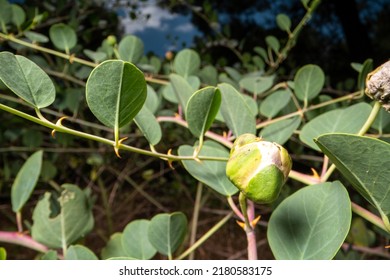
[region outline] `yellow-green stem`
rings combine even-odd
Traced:
[[[200,246],[209,238],[216,232],[230,219],[233,214],[233,212],[231,212],[228,214],[220,221],[215,225],[208,231],[199,239],[189,248],[176,258],[177,260],[181,260],[188,256],[191,252],[195,250]]]
[[[17,224],[18,232],[21,233],[23,232],[22,217],[22,215],[20,211],[16,212],[16,220]]]
[[[0,104],[0,109],[8,112],[33,122],[52,129],[56,132],[60,132],[74,135],[75,136],[102,143],[115,147],[115,142],[111,140],[101,137],[86,133],[76,130],[68,128],[64,126],[60,123],[55,124],[46,120],[40,119],[15,109],[7,106],[3,104]],[[160,158],[166,160],[174,161],[187,160],[195,160],[194,156],[179,156],[168,154],[157,153],[152,151],[145,150],[123,144],[118,144],[118,150],[123,150],[137,153],[149,156]],[[199,156],[198,159],[201,160],[223,161],[227,161],[228,159],[223,157]]]
[[[198,181],[196,194],[194,207],[192,220],[191,227],[190,246],[191,247],[195,243],[196,239],[199,215],[201,205],[201,201],[203,188],[203,183],[199,182]],[[189,260],[193,260],[194,259],[195,251],[192,251],[190,255],[189,256]]]

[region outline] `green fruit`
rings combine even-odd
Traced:
[[[108,44],[112,46],[114,46],[117,42],[116,37],[113,35],[109,35],[106,39]]]
[[[276,143],[265,141],[251,134],[243,134],[236,139],[231,150],[229,159],[226,168],[226,173],[228,177],[237,188],[249,199],[257,203],[272,203],[279,195],[281,189],[287,179],[292,166],[292,161],[286,149]]]

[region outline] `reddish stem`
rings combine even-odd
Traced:
[[[48,252],[49,248],[42,244],[32,239],[30,236],[23,233],[17,232],[10,232],[0,231],[0,242],[3,242],[15,244],[23,246],[43,253]]]

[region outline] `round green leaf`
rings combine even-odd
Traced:
[[[207,185],[214,190],[221,194],[225,196],[230,196],[235,194],[238,190],[229,180],[226,175],[226,162],[220,161],[206,161],[198,162],[194,160],[183,160],[182,162],[185,168],[193,177]],[[199,155],[202,156],[229,157],[229,152],[222,146],[214,142],[209,141],[205,141]],[[179,147],[178,152],[180,156],[192,156],[194,153],[194,147],[184,145]]]
[[[320,150],[313,140],[322,134],[334,132],[347,133],[357,133],[363,125],[367,119],[371,111],[371,105],[362,102],[349,107],[344,109],[336,109],[323,114],[315,118],[309,122],[303,127],[299,136],[300,140],[312,148],[316,150],[321,151]]]
[[[55,47],[66,52],[67,53],[69,53],[70,49],[71,49],[76,46],[77,42],[77,36],[75,31],[71,27],[67,25],[62,23],[58,23],[51,26],[49,30],[49,36]]]
[[[365,60],[359,72],[357,85],[359,90],[364,90],[365,88],[366,78],[368,74],[372,71],[373,65],[373,61],[372,59],[368,59],[366,60]]]
[[[225,83],[231,85],[233,88],[238,89],[240,88],[239,82],[237,81],[235,81],[229,77],[226,73],[220,73],[218,77],[219,82],[221,83]]]
[[[267,126],[261,131],[260,136],[266,140],[268,141],[275,142],[281,145],[282,145],[289,140],[291,136],[294,132],[299,126],[301,122],[301,118],[297,116],[297,117],[292,118],[280,121]]]
[[[377,131],[378,129],[379,134],[382,134],[385,129],[390,123],[390,114],[382,107],[375,120],[373,124],[372,123],[372,128],[375,128]]]
[[[136,259],[144,260],[151,259],[157,252],[155,248],[151,243],[148,238],[148,230],[151,224],[151,222],[142,218],[141,220],[137,220],[133,221],[126,226],[123,232],[122,237],[122,247],[125,253],[124,257],[125,256]]]
[[[40,147],[42,145],[43,141],[43,139],[42,132],[40,131],[30,129],[26,129],[23,133],[23,135],[22,142],[24,146],[32,148]]]
[[[344,187],[340,182],[337,181],[332,183],[328,182],[303,188],[287,198],[276,208],[272,214],[268,225],[267,236],[272,251],[276,259],[299,260],[307,259],[322,260],[332,259],[335,255],[343,243],[349,231],[351,220],[351,204],[348,193]]]
[[[46,192],[44,196],[38,203],[33,212],[33,224],[31,230],[33,239],[51,248],[62,248],[63,244],[68,245],[82,237],[92,229],[94,222],[92,212],[92,207],[89,195],[76,186],[69,184],[62,185],[63,190],[60,197],[56,198],[53,194]]]
[[[173,87],[172,83],[169,83],[169,84],[162,87],[161,90],[162,96],[168,101],[175,104],[178,104],[179,102],[176,96],[176,94]]]
[[[189,49],[184,49],[179,52],[176,56],[173,63],[174,68],[176,73],[184,77],[187,77],[191,75],[196,74],[199,69],[200,65],[200,58],[198,54],[198,53],[193,50]]]
[[[152,71],[151,72],[156,74],[159,73],[162,65],[162,63],[161,59],[155,56],[153,56],[150,58],[150,62],[149,62],[152,67]]]
[[[264,48],[260,47],[259,48],[258,46],[254,48],[254,51],[259,54],[262,59],[267,62],[269,61],[268,55],[266,50]]]
[[[7,87],[17,95],[31,105],[38,109],[46,107],[54,102],[56,93],[53,83],[47,74],[38,66],[30,60],[22,56],[16,55],[16,56],[8,52],[0,52],[0,78]]]
[[[216,86],[218,82],[218,74],[217,70],[214,66],[210,65],[208,65],[203,68],[202,68],[198,74],[201,80],[204,84],[207,84],[212,86]]]
[[[102,250],[101,255],[102,259],[106,259],[118,257],[122,257],[127,255],[122,245],[122,233],[113,233],[115,234],[111,235],[110,239],[107,243],[107,244]]]
[[[222,95],[221,109],[221,113],[225,121],[227,126],[232,130],[234,135],[237,137],[242,134],[247,133],[255,134],[256,130],[256,120],[252,113],[250,109],[247,105],[241,94],[232,86],[228,84],[224,83],[218,85]]]
[[[38,180],[41,171],[43,151],[37,151],[26,160],[22,167],[19,171],[13,183],[11,190],[11,196],[12,210],[15,212],[19,212],[30,197],[32,192],[34,189]]]
[[[270,35],[271,36],[266,36],[265,40],[268,46],[276,53],[278,53],[280,49],[280,44],[278,39],[274,36]]]
[[[283,90],[278,90],[274,92],[270,95],[265,98],[261,103],[260,108],[260,113],[265,116],[269,118],[273,118],[274,117],[290,102],[291,98],[291,96],[288,90],[282,89]]]
[[[57,167],[50,161],[44,161],[42,162],[41,175],[41,179],[46,182],[53,179],[57,174]]]
[[[235,82],[239,82],[242,78],[242,76],[240,72],[234,68],[232,67],[227,67],[229,66],[225,67],[224,68],[224,69],[231,79],[232,78]]]
[[[341,172],[361,195],[377,208],[388,230],[390,231],[390,193],[389,189],[390,183],[390,172],[388,168],[390,156],[390,144],[380,140],[368,137],[345,134],[327,134],[318,137],[315,141],[320,148],[325,153]]]
[[[207,87],[202,89],[195,92],[191,97],[188,102],[186,110],[186,117],[188,124],[189,130],[197,137],[203,136],[210,127],[214,120],[218,112],[221,102],[221,94],[219,90],[213,87]]]
[[[15,4],[11,4],[12,14],[12,23],[13,23],[18,27],[19,27],[25,22],[26,16],[26,15],[24,11],[20,6]]]
[[[156,113],[159,107],[160,103],[160,99],[155,91],[151,86],[147,85],[147,98],[146,98],[144,106],[145,106],[154,114]]]
[[[104,52],[97,52],[87,49],[83,50],[84,54],[94,61],[96,63],[98,63],[106,59],[107,58],[107,54]]]
[[[95,68],[91,73],[88,79],[86,87],[86,99],[89,107],[94,115],[105,125],[112,128],[119,128],[130,123],[141,109],[145,101],[147,92],[145,79],[143,74],[137,67],[130,63],[119,60],[107,60]]]
[[[325,80],[325,76],[322,70],[319,66],[310,64],[304,66],[298,70],[294,78],[294,85],[295,93],[298,99],[306,102],[314,98],[319,94],[322,89],[324,85]]]
[[[285,14],[278,14],[276,18],[276,22],[279,28],[284,31],[290,31],[291,25],[291,21],[289,17]]]
[[[45,43],[49,41],[49,38],[46,36],[42,34],[36,32],[30,31],[24,31],[24,34],[30,41],[35,42],[41,43]]]
[[[240,86],[245,89],[252,93],[256,94],[260,94],[271,88],[273,84],[275,76],[262,77],[256,76],[247,76],[239,81]]]
[[[146,106],[145,106],[138,112],[139,113],[135,116],[134,121],[140,130],[151,145],[155,145],[159,143],[161,139],[162,135],[161,127],[155,116],[154,116]]]
[[[118,50],[120,59],[136,64],[140,61],[143,55],[144,51],[144,45],[142,41],[138,37],[131,35],[126,35],[120,42],[118,46]]]
[[[4,26],[12,20],[12,7],[7,0],[0,0],[0,8],[1,6],[0,13],[0,26]]]
[[[84,246],[80,245],[73,245],[69,247],[64,257],[65,260],[98,260],[98,259],[94,253],[88,248]]]
[[[181,76],[176,74],[171,74],[169,75],[173,92],[175,96],[182,108],[186,108],[188,101],[195,90],[193,88],[187,80]],[[168,100],[169,100],[173,98],[169,98]]]
[[[57,251],[54,250],[50,250],[48,251],[39,258],[42,260],[56,260],[58,259],[58,255]]]
[[[156,248],[159,253],[172,257],[173,254],[183,241],[185,237],[187,230],[187,218],[183,213],[179,212],[168,214],[159,214],[153,217],[150,222],[148,230],[148,238],[151,244]]]
[[[242,95],[242,96],[244,100],[246,105],[247,105],[251,112],[254,117],[256,117],[258,113],[258,105],[255,99],[252,97],[245,94]]]

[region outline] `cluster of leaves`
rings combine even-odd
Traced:
[[[24,101],[3,94],[0,109],[38,124],[52,130],[52,135],[69,135],[74,139],[85,139],[106,145],[120,157],[127,157],[126,151],[162,159],[170,163],[179,161],[192,177],[229,201],[238,191],[225,175],[226,163],[233,140],[241,134],[251,133],[286,146],[296,158],[306,155],[328,156],[346,178],[345,182],[367,200],[381,216],[383,223],[377,223],[379,235],[388,237],[390,210],[388,170],[383,171],[384,160],[390,151],[389,144],[382,140],[361,136],[362,130],[376,107],[366,102],[363,94],[365,77],[372,69],[372,62],[368,60],[362,64],[352,64],[358,72],[357,92],[338,98],[324,94],[325,75],[319,66],[305,65],[298,69],[291,80],[281,80],[277,71],[301,29],[291,29],[291,22],[285,14],[276,18],[278,26],[291,38],[283,48],[273,35],[266,38],[267,48],[257,47],[252,55],[248,56],[240,67],[225,67],[221,69],[203,64],[200,56],[195,50],[185,49],[176,54],[172,61],[144,55],[143,42],[134,35],[126,35],[117,43],[114,36],[107,37],[97,49],[77,52],[77,33],[71,26],[62,23],[51,25],[48,36],[21,30],[24,22],[19,8],[2,1],[10,13],[0,14],[0,21],[3,31],[0,36],[4,41],[55,55],[56,61],[24,51],[24,56],[6,52],[0,52],[0,79],[4,85],[1,89],[11,91]],[[266,236],[276,259],[331,259],[336,255],[350,231],[352,218],[350,193],[340,181],[328,181],[332,170],[324,156],[324,172],[317,176],[302,174],[302,170],[293,170],[289,177],[299,182],[297,191],[270,207],[275,208],[269,220]],[[93,201],[90,188],[82,190],[68,179],[60,186],[53,182],[56,176],[55,171],[44,179],[58,189],[54,192],[46,192],[34,208],[31,237],[45,247],[41,251],[48,252],[42,258],[58,258],[57,252],[48,250],[61,248],[66,259],[95,259],[96,255],[87,248],[75,243],[93,229],[94,220],[92,212]],[[182,244],[187,232],[187,218],[182,212],[168,214],[156,214],[154,218],[130,221],[121,233],[113,234],[101,254],[102,258],[151,259],[157,252],[171,259]],[[28,158],[20,169],[16,168],[11,194],[12,209],[19,218],[22,209],[31,196],[40,176],[57,167],[43,160],[44,152],[38,151]],[[165,145],[162,125],[165,121],[188,127],[190,144],[183,142],[183,137],[175,135],[177,144],[166,153],[157,152]],[[86,132],[63,125],[64,118],[53,123],[42,115],[52,113],[47,106],[52,106],[60,112],[70,112],[90,130]],[[390,116],[382,110],[370,131],[379,137],[389,131]],[[24,145],[40,149],[44,144],[44,137],[29,129]],[[149,146],[140,148],[132,145],[135,141],[127,136],[143,135]],[[28,104],[35,111],[36,117],[17,109],[16,103]],[[309,16],[313,11],[307,0],[303,2]],[[50,41],[57,50],[49,49],[41,46]],[[12,127],[2,123],[2,129],[12,132]],[[20,31],[17,37],[9,33],[13,28]],[[14,139],[21,137],[21,132],[13,132]],[[317,162],[311,162],[313,168],[322,168]],[[2,142],[10,141],[9,136],[5,136]],[[54,84],[48,73],[55,77]],[[63,117],[63,113],[54,113],[59,117]],[[95,124],[97,118],[103,125]],[[80,59],[83,55],[91,60]],[[349,240],[355,241],[350,233]]]

